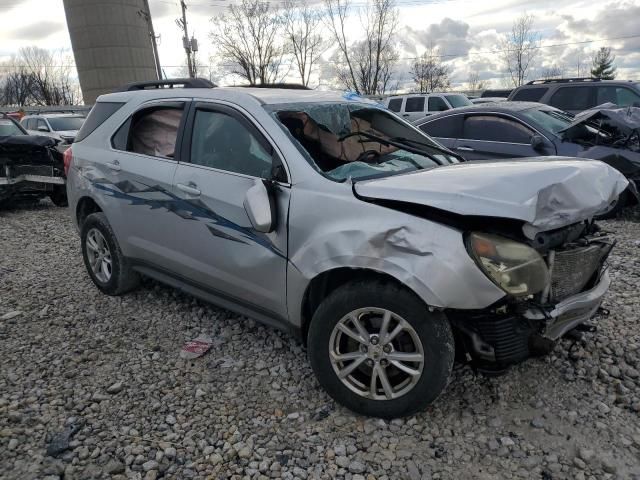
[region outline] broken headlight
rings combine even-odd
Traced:
[[[525,244],[494,235],[475,232],[469,235],[468,240],[469,250],[479,266],[490,279],[509,294],[516,296],[528,296],[542,291],[549,282],[549,272],[545,261],[537,251]]]

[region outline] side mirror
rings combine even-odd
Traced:
[[[275,201],[271,185],[268,185],[263,179],[257,179],[252,187],[247,190],[243,204],[245,210],[254,229],[259,232],[265,233],[269,233],[275,230],[277,221]]]
[[[44,126],[38,126],[37,129],[38,131],[43,132],[48,132],[50,131],[48,127]]]
[[[531,146],[535,151],[539,151],[543,149],[545,145],[545,143],[544,138],[540,135],[533,135],[531,138]]]

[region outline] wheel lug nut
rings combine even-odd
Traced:
[[[368,359],[366,362],[367,366],[372,367],[374,366],[374,361],[372,359]]]
[[[386,367],[388,365],[388,361],[386,359],[382,359],[381,361],[380,359],[380,365],[384,367]]]
[[[377,336],[373,336],[372,338],[371,336],[370,343],[373,345],[377,345],[379,340]]]
[[[389,353],[391,352],[391,348],[388,344],[383,347],[383,352],[388,354]]]

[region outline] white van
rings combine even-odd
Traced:
[[[411,94],[392,96],[385,99],[384,104],[388,109],[396,113],[411,122],[419,119],[427,115],[459,107],[473,105],[466,95],[458,93],[432,93],[430,94]]]

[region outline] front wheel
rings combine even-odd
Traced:
[[[423,408],[434,400],[446,386],[452,367],[455,353],[453,336],[449,323],[442,313],[429,311],[424,303],[410,291],[390,283],[374,282],[354,282],[338,288],[325,299],[314,314],[308,331],[308,350],[311,364],[320,383],[335,400],[355,412],[375,417],[392,418],[409,415]]]

